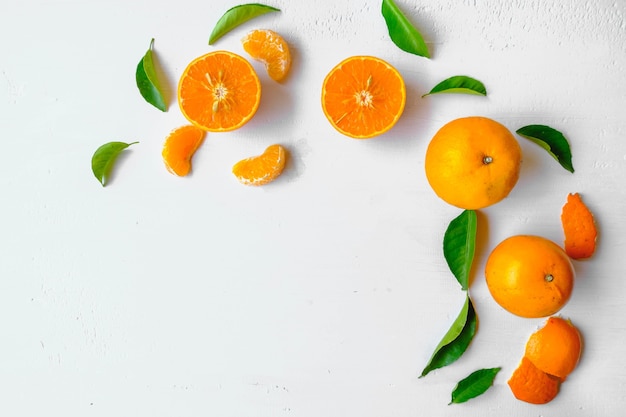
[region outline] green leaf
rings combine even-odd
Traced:
[[[382,0],[382,14],[386,22],[390,38],[398,47],[406,52],[420,56],[430,58],[428,49],[422,36],[392,0]]]
[[[250,3],[233,7],[225,12],[216,24],[209,38],[209,45],[213,45],[217,40],[236,27],[258,16],[271,12],[279,12],[281,9],[257,3]]]
[[[482,369],[475,371],[465,378],[457,383],[451,394],[451,401],[448,405],[455,403],[463,403],[480,395],[487,391],[493,384],[494,380],[501,367],[496,368]]]
[[[544,148],[549,154],[559,162],[561,166],[573,174],[574,170],[572,163],[572,156],[569,144],[567,140],[562,133],[548,126],[542,125],[529,125],[519,129],[516,131],[519,135],[532,141]]]
[[[461,286],[463,290],[467,290],[469,285],[469,277],[474,256],[477,228],[477,216],[475,210],[464,210],[460,215],[451,221],[444,235],[443,246],[444,256],[449,267],[452,272]]]
[[[92,156],[92,171],[97,180],[101,183],[103,187],[105,186],[112,168],[118,155],[125,149],[134,144],[139,142],[126,143],[122,142],[109,142],[99,147]]]
[[[144,99],[158,109],[164,112],[167,111],[167,106],[160,88],[156,74],[153,55],[153,49],[154,39],[152,39],[149,48],[139,63],[136,70],[136,83],[139,90]]]
[[[421,96],[424,97],[434,94],[445,93],[453,93],[468,94],[486,96],[487,92],[483,83],[478,80],[467,76],[460,75],[456,76],[453,76],[442,81],[432,88],[430,92]]]
[[[469,345],[475,334],[477,325],[477,319],[474,308],[468,293],[466,293],[466,301],[461,311],[449,330],[440,342],[422,373],[420,377],[424,377],[431,371],[448,365],[454,362],[461,357]]]

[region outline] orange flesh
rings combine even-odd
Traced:
[[[243,159],[234,165],[232,171],[239,181],[246,185],[253,185],[257,186],[266,184],[277,178],[282,172],[284,168],[286,160],[286,153],[284,148],[280,145],[271,145],[261,155]]]
[[[178,92],[179,105],[184,116],[193,124],[207,131],[230,131],[241,127],[253,117],[260,103],[261,87],[259,79],[249,62],[236,54],[224,51],[215,51],[200,57],[190,63],[184,72],[179,83]]]
[[[322,103],[324,113],[333,126],[341,133],[354,138],[369,138],[386,132],[398,121],[404,109],[406,98],[405,84],[399,73],[389,64],[375,57],[359,56],[348,58],[332,69],[323,82]]]
[[[202,143],[205,136],[205,131],[193,125],[186,125],[178,128],[172,131],[166,139],[162,152],[162,157],[169,172],[179,176],[187,176],[191,169],[191,158]]]

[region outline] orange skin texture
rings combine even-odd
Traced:
[[[507,383],[515,397],[519,400],[533,404],[545,404],[553,400],[558,394],[560,387],[560,383],[559,379],[544,372],[539,369],[527,358],[523,357],[517,369],[515,370]]]
[[[178,176],[184,176],[188,175],[192,168],[191,161],[192,157],[201,144],[203,143],[206,132],[203,130],[193,125],[186,125],[173,130],[167,137],[162,150],[162,155],[165,165],[169,172]]]
[[[325,115],[331,124],[338,132],[355,139],[366,139],[380,135],[390,130],[396,123],[402,115],[406,101],[406,88],[403,78],[395,68],[386,62],[378,58],[370,56],[352,56],[342,61],[330,71],[323,81],[322,92],[322,108]]]
[[[568,320],[558,317],[550,317],[544,326],[536,332],[532,334],[527,342],[525,350],[525,356],[538,368],[544,372],[557,377],[562,381],[575,369],[581,356],[582,348],[582,338],[577,328]]]
[[[425,169],[428,182],[439,197],[448,203],[459,208],[475,210],[493,205],[506,197],[517,183],[519,177],[522,154],[519,144],[510,131],[500,123],[485,117],[466,117],[451,121],[445,125],[434,135],[427,148],[425,160]]]
[[[556,313],[566,304],[570,297],[574,286],[575,273],[570,259],[560,246],[553,242],[540,236],[524,235],[518,235],[507,238],[494,248],[487,261],[485,269],[486,282],[491,295],[498,304],[508,311],[521,317],[536,318],[549,316]]]
[[[567,198],[567,202],[563,207],[561,215],[561,219],[565,237],[564,245],[566,253],[573,259],[583,259],[591,257],[594,253],[596,248],[597,230],[593,214],[583,202],[581,196],[577,193],[570,193]]]

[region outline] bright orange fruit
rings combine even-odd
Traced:
[[[544,326],[536,332],[532,334],[527,342],[525,350],[525,356],[539,369],[548,374],[558,377],[561,381],[565,381],[566,377],[575,369],[580,359],[582,348],[582,342],[580,333],[574,325],[568,320],[558,317],[550,317]]]
[[[465,117],[448,122],[435,134],[428,146],[425,158],[425,170],[428,182],[439,197],[448,203],[460,208],[473,210],[483,208],[499,202],[507,196],[518,181],[522,156],[519,144],[510,131],[500,123],[485,117]]]
[[[274,31],[265,29],[259,29],[249,32],[242,40],[242,44],[244,49],[251,57],[264,63],[268,74],[272,79],[279,82],[285,79],[291,67],[291,55],[289,47],[283,37]]]
[[[562,210],[561,219],[565,237],[564,245],[566,253],[573,259],[582,259],[591,257],[595,251],[597,235],[597,230],[593,215],[583,201],[578,193],[569,193],[567,199],[567,201]]]
[[[513,373],[508,382],[509,387],[516,398],[522,401],[534,404],[544,404],[549,402],[555,398],[559,391],[560,385],[559,379],[544,372],[539,369],[527,358],[523,357],[518,367]]]
[[[260,155],[244,159],[236,163],[232,168],[232,172],[241,183],[247,185],[253,185],[257,186],[266,184],[277,178],[282,172],[284,168],[286,160],[286,150],[280,145],[276,144],[270,146]]]
[[[185,69],[178,84],[178,102],[183,115],[194,125],[208,131],[230,131],[241,127],[253,117],[259,106],[261,94],[261,85],[258,77],[251,64],[241,56],[227,51],[215,51],[199,57],[192,61]]]
[[[485,269],[486,282],[489,290],[495,301],[506,310],[521,317],[536,318],[548,316],[556,313],[567,303],[573,290],[575,274],[570,259],[561,247],[549,240],[539,236],[523,235],[517,235],[506,239],[496,246],[488,257]]]
[[[162,151],[162,156],[167,169],[172,173],[179,176],[185,176],[191,171],[191,159],[194,154],[203,141],[205,136],[205,131],[193,125],[187,125],[175,129],[167,136]]]
[[[386,132],[396,124],[403,112],[406,100],[406,90],[404,80],[398,71],[388,63],[378,58],[369,56],[353,56],[342,61],[330,71],[323,81],[322,92],[322,105],[323,111],[329,121],[334,128],[343,134],[353,138],[370,138]]]

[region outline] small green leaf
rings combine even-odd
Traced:
[[[125,149],[134,144],[139,142],[126,143],[122,142],[109,142],[99,147],[92,156],[92,170],[94,175],[102,185],[104,187],[109,176],[111,170],[118,155]]]
[[[390,38],[398,47],[406,52],[420,56],[430,58],[428,48],[422,36],[392,0],[382,0],[382,14],[386,22]]]
[[[487,92],[483,83],[476,79],[466,76],[459,75],[448,78],[442,81],[432,88],[430,92],[421,96],[424,97],[434,94],[445,93],[453,93],[468,94],[486,96]]]
[[[431,371],[448,365],[454,362],[461,357],[469,345],[475,334],[477,325],[477,319],[474,308],[468,293],[466,293],[466,301],[461,311],[449,330],[440,342],[422,373],[420,377],[424,377]]]
[[[572,162],[572,156],[569,144],[567,140],[562,133],[548,126],[542,125],[529,125],[519,129],[516,131],[519,135],[528,139],[539,145],[547,151],[554,158],[559,162],[561,166],[573,174],[574,170]]]
[[[167,107],[157,79],[152,50],[153,50],[154,39],[152,39],[149,48],[139,63],[136,70],[136,83],[142,97],[149,103],[158,109],[164,112],[167,111]]]
[[[216,24],[209,38],[209,45],[213,45],[217,40],[236,27],[258,16],[271,12],[279,12],[281,9],[257,3],[250,3],[233,7],[225,12]]]
[[[448,405],[455,403],[463,403],[480,395],[487,391],[493,384],[494,380],[501,367],[496,368],[482,369],[475,371],[465,378],[457,383],[451,395],[451,401]]]
[[[452,272],[461,286],[463,290],[467,290],[469,285],[469,277],[474,256],[477,227],[477,216],[475,210],[464,210],[460,215],[451,221],[444,235],[443,246],[444,256],[449,267]]]

